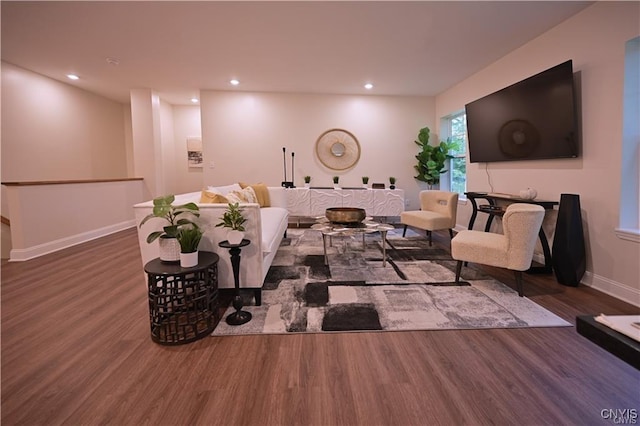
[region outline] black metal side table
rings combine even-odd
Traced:
[[[241,248],[251,244],[250,240],[244,239],[238,244],[231,244],[226,240],[219,242],[219,246],[223,248],[229,249],[234,277],[235,291],[235,295],[232,303],[236,311],[228,315],[226,319],[226,322],[231,325],[239,325],[244,324],[250,321],[252,317],[251,313],[246,311],[242,311],[243,303],[242,299],[239,293],[239,286],[240,258]]]
[[[219,256],[213,252],[200,251],[198,257],[198,263],[195,267],[183,268],[179,264],[163,262],[157,258],[147,263],[144,268],[148,278],[148,294],[151,336],[154,342],[167,345],[176,345],[195,341],[211,333],[219,320],[217,316],[218,300],[218,282],[217,271]]]

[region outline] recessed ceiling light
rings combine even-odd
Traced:
[[[233,80],[230,80],[230,84],[235,85],[233,86],[239,85],[240,81],[239,83],[239,80],[235,79],[231,79]]]
[[[198,98],[194,98],[196,97],[192,98],[191,97],[191,102],[193,103],[197,103],[199,102]]]
[[[364,86],[365,89],[370,90],[373,88],[373,84],[369,83],[366,83]]]
[[[78,76],[74,74],[67,74],[67,77],[72,80],[79,80],[79,76]]]

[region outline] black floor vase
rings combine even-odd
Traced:
[[[571,286],[578,286],[585,272],[586,264],[585,242],[584,237],[579,196],[574,194],[561,194],[560,202],[552,250],[552,264],[558,282],[564,285]]]

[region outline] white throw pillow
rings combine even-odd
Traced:
[[[249,186],[245,188],[238,191],[231,191],[224,196],[229,200],[230,203],[258,203],[257,197],[252,187]]]

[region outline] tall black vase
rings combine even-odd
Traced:
[[[564,285],[571,286],[578,286],[585,272],[586,266],[586,262],[585,243],[582,222],[579,196],[574,194],[561,194],[556,226],[552,250],[552,264],[558,282]]]

